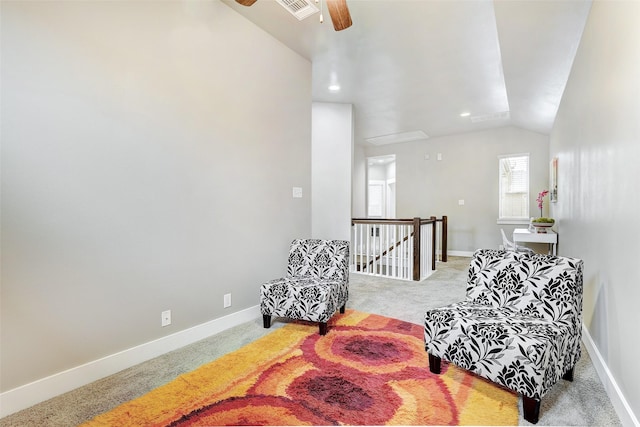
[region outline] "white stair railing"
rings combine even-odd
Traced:
[[[432,238],[437,228],[431,224],[420,224],[420,232],[421,236],[420,241],[421,248],[420,249],[420,266],[421,264],[420,273],[420,281],[433,273],[431,262],[431,258],[435,256],[435,248],[433,244],[434,239]]]
[[[395,278],[405,280],[421,280],[427,277],[435,270],[436,230],[437,220],[433,217],[429,219],[352,219],[351,271],[358,273]]]

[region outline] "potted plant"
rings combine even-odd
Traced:
[[[549,192],[548,190],[544,190],[539,193],[537,198],[538,206],[540,210],[540,217],[532,219],[532,224],[536,229],[537,233],[546,233],[546,229],[552,227],[556,221],[553,218],[543,217],[543,199]]]

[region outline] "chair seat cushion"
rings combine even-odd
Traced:
[[[523,314],[512,307],[504,307],[498,308],[469,301],[465,301],[428,311],[425,315],[425,345],[428,352],[529,397],[539,398],[565,374],[560,367],[568,365],[562,361],[567,356],[573,335],[565,325],[542,318]]]
[[[318,322],[327,322],[339,307],[339,301],[346,301],[346,288],[340,280],[321,279],[310,277],[303,278],[280,278],[264,283],[261,287],[261,314]]]

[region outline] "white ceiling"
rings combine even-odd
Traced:
[[[355,143],[368,144],[365,139],[400,133],[422,131],[433,137],[510,125],[545,134],[550,133],[592,1],[574,0],[347,0],[354,26],[335,33],[325,7],[325,22],[320,25],[318,13],[300,22],[274,0],[259,0],[251,7],[240,6],[233,0],[221,0],[301,55],[313,61],[313,101],[348,103],[355,105]],[[340,93],[331,93],[327,87],[334,82],[341,85]],[[469,117],[460,117],[463,112],[471,113]]]

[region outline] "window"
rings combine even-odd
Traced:
[[[529,220],[529,154],[516,154],[518,155],[502,156],[499,157],[499,220]]]

